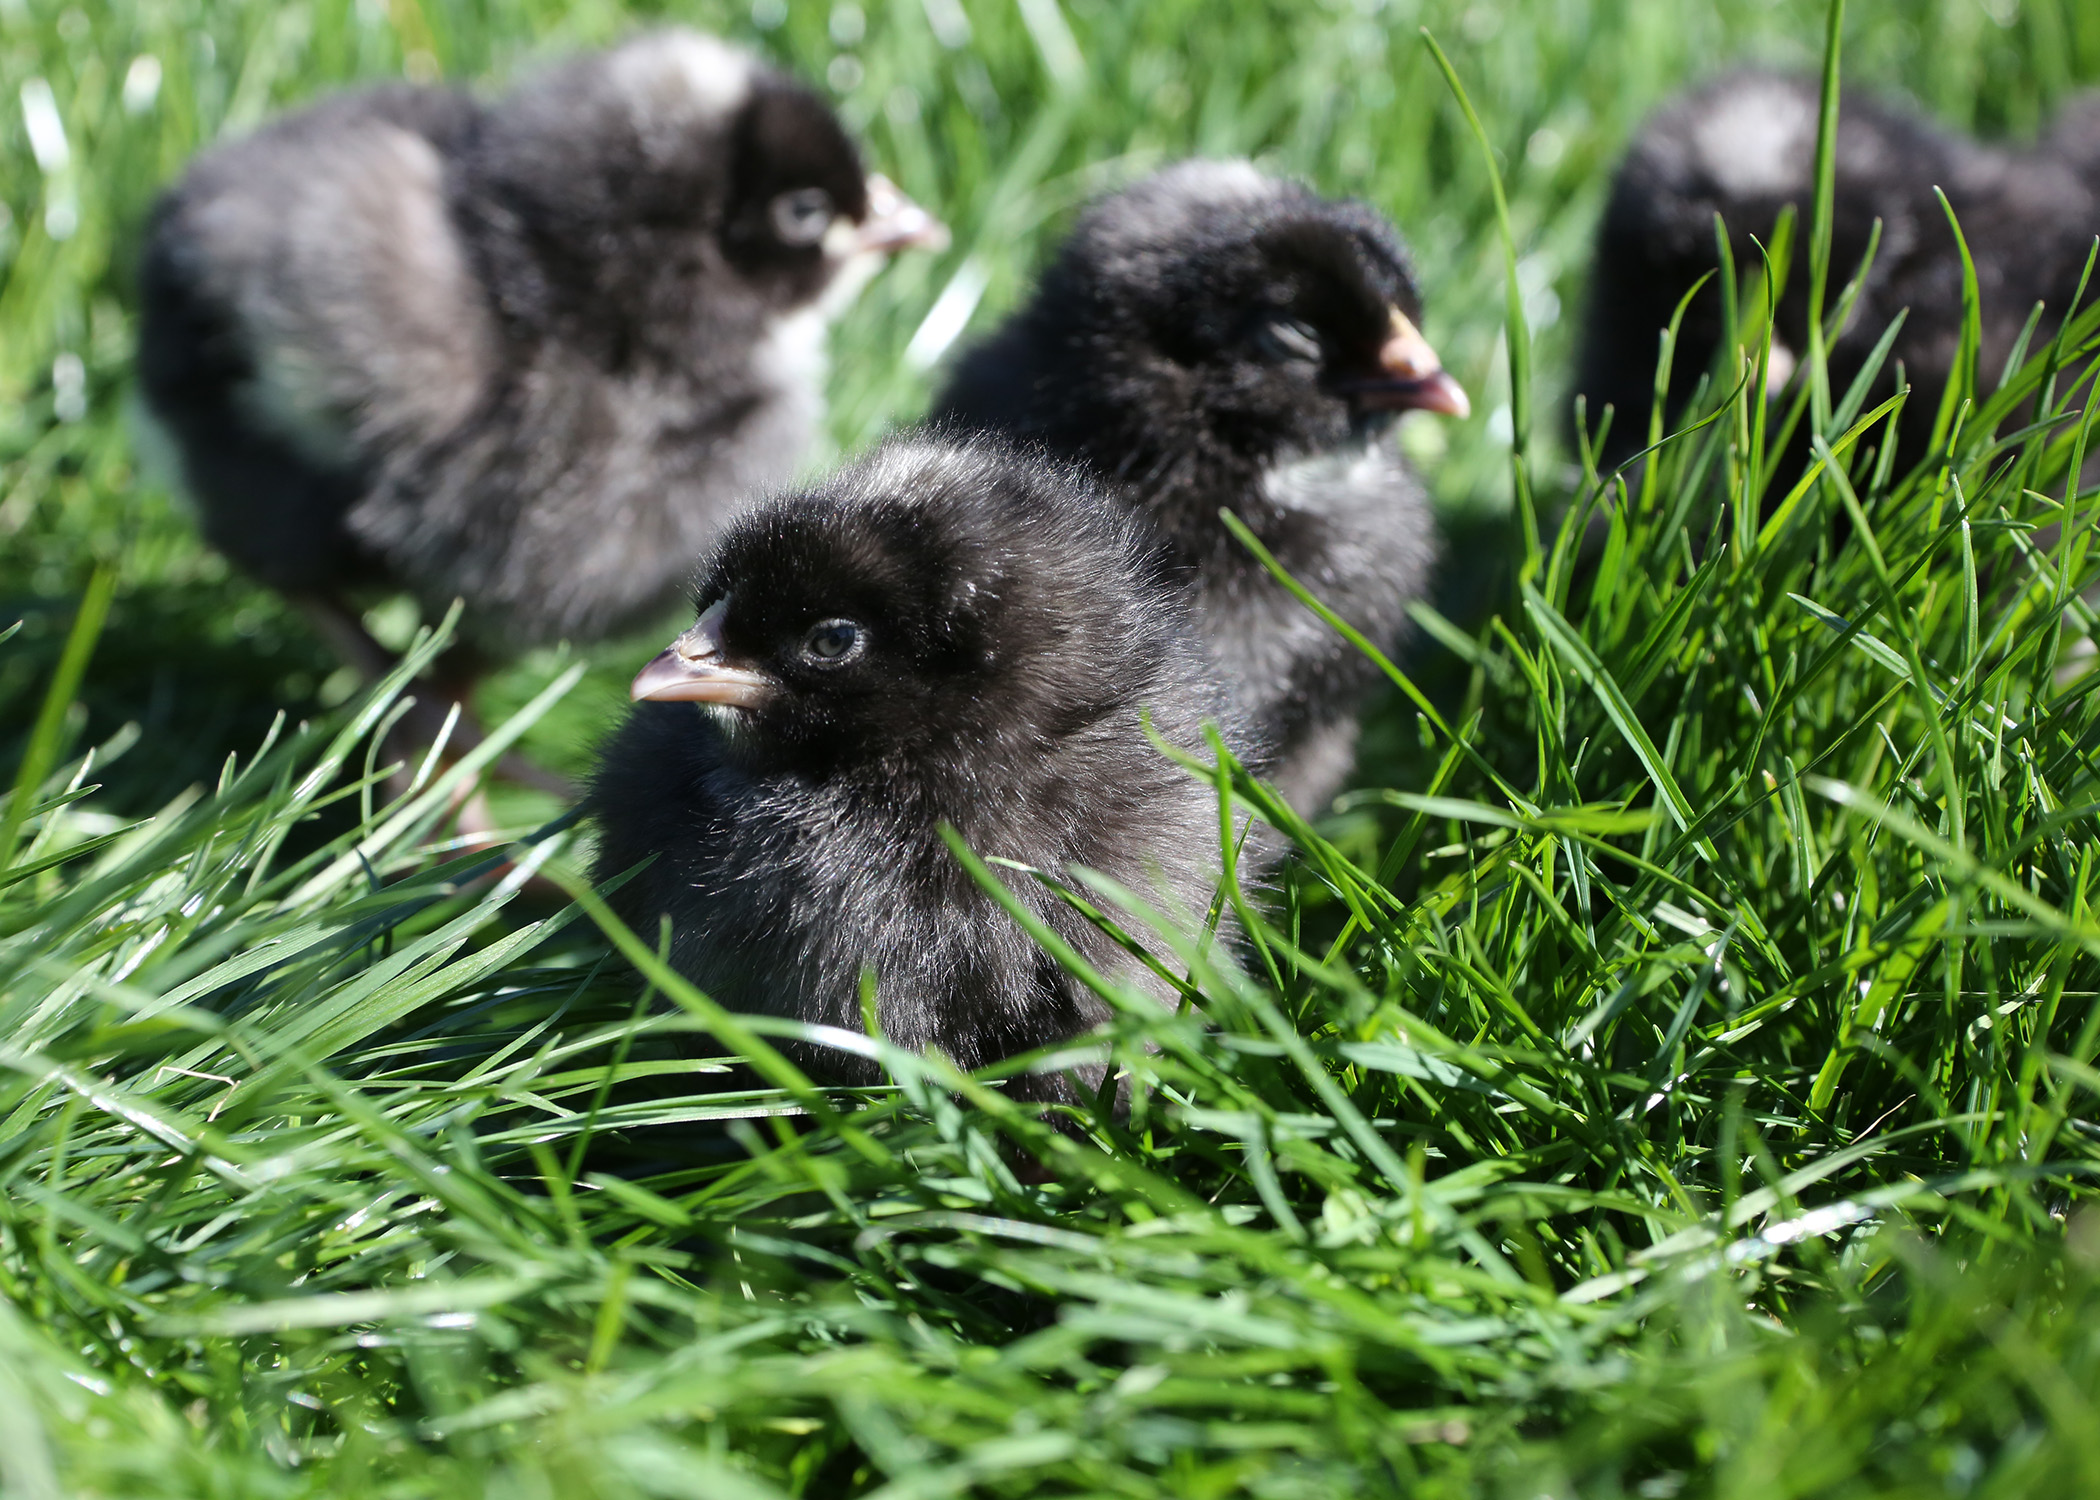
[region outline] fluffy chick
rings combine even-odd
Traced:
[[[1982,371],[2001,369],[2036,301],[2047,304],[2037,339],[2051,335],[2075,291],[2100,213],[2100,109],[2075,109],[2034,149],[1999,148],[1962,138],[1901,107],[1849,91],[1842,100],[1837,143],[1829,304],[1857,271],[1879,218],[1882,238],[1853,316],[1830,350],[1834,394],[1844,393],[1899,310],[1910,310],[1881,377],[1882,394],[1893,390],[1897,360],[1913,387],[1899,439],[1899,459],[1919,459],[1956,354],[1963,314],[1960,250],[1932,188],[1941,187],[1958,215],[1976,265],[1983,310]],[[1609,402],[1616,410],[1603,458],[1615,464],[1645,445],[1660,336],[1683,294],[1719,263],[1713,217],[1725,221],[1739,275],[1759,264],[1752,237],[1769,246],[1782,208],[1794,205],[1804,237],[1812,211],[1820,84],[1811,79],[1752,70],[1730,74],[1668,102],[1644,125],[1619,169],[1599,233],[1579,382],[1593,425]],[[1688,307],[1673,365],[1672,414],[1712,365],[1724,326],[1718,287],[1709,284]],[[1774,390],[1807,348],[1806,241],[1800,239],[1775,316]]]
[[[1188,161],[1091,206],[1045,272],[1036,295],[1006,326],[960,361],[936,414],[950,424],[999,432],[1084,463],[1164,540],[1173,569],[1193,586],[1201,626],[1234,676],[1235,693],[1277,752],[1276,785],[1301,810],[1323,809],[1352,766],[1357,707],[1375,672],[1366,659],[1287,593],[1220,523],[1220,509],[1236,511],[1290,572],[1376,643],[1394,642],[1435,557],[1434,532],[1423,489],[1387,437],[1395,414],[1412,408],[1465,416],[1467,399],[1416,327],[1421,306],[1407,256],[1393,227],[1364,204],[1332,201],[1238,161]]]
[[[1215,795],[1148,744],[1142,716],[1168,741],[1200,751],[1205,721],[1218,722],[1239,752],[1253,753],[1189,619],[1184,591],[1160,579],[1143,535],[1069,468],[989,442],[895,441],[808,491],[771,501],[734,521],[701,574],[699,622],[635,678],[636,710],[607,746],[594,785],[601,881],[658,857],[614,896],[618,911],[650,941],[669,915],[672,964],[726,1006],[860,1031],[859,974],[876,972],[880,1026],[892,1041],[976,1067],[1087,1031],[1107,1013],[963,872],[937,830],[946,821],[976,850],[1054,873],[1085,865],[1200,915],[1218,879]],[[1101,968],[1157,984],[1128,954],[1029,878],[1010,887],[1043,920]],[[866,1063],[840,1052],[803,1053],[806,1061],[846,1081],[873,1077]],[[1029,1097],[1070,1098],[1063,1079],[1017,1081]]]
[[[690,561],[745,493],[786,476],[820,417],[825,295],[848,290],[886,249],[936,238],[941,228],[863,165],[834,112],[809,89],[714,38],[671,29],[559,65],[489,105],[455,91],[389,86],[334,98],[203,156],[155,210],[142,265],[141,378],[149,408],[174,435],[210,540],[258,578],[302,599],[325,601],[364,583],[411,589],[433,612],[462,597],[467,635],[490,655],[628,628],[673,604]]]

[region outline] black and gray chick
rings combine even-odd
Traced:
[[[1981,368],[1987,381],[2003,366],[2036,302],[2047,304],[2031,352],[2053,333],[2073,295],[2100,222],[2100,109],[2093,100],[2069,111],[2033,149],[1998,147],[1961,137],[1898,105],[1849,91],[1842,98],[1835,156],[1834,219],[1826,310],[1857,271],[1879,218],[1881,240],[1852,317],[1830,349],[1833,396],[1843,396],[1897,313],[1909,311],[1881,375],[1878,397],[1892,392],[1899,360],[1913,389],[1898,441],[1901,460],[1920,459],[1957,353],[1963,312],[1960,250],[1933,188],[1941,188],[1958,216],[1976,266],[1983,316]],[[1598,237],[1579,384],[1593,428],[1608,402],[1616,411],[1602,459],[1618,463],[1645,445],[1660,338],[1678,302],[1700,277],[1720,266],[1713,217],[1724,220],[1740,277],[1759,265],[1752,237],[1769,247],[1783,207],[1794,206],[1800,227],[1786,288],[1776,309],[1771,389],[1776,390],[1807,350],[1807,234],[1812,212],[1820,85],[1808,78],[1750,69],[1725,76],[1664,104],[1643,127],[1618,172]],[[1712,365],[1724,327],[1718,282],[1703,288],[1688,307],[1672,368],[1671,417]]]
[[[976,1067],[1086,1032],[1108,1013],[971,880],[938,833],[945,821],[975,850],[1056,875],[1084,865],[1201,918],[1219,877],[1219,825],[1214,793],[1149,744],[1145,728],[1200,754],[1211,721],[1240,754],[1254,754],[1190,620],[1185,591],[1159,579],[1149,539],[1072,468],[983,439],[966,443],[897,439],[808,491],[769,501],[735,521],[701,572],[699,622],[635,678],[636,710],[606,748],[594,784],[601,882],[658,857],[613,897],[619,913],[650,942],[669,915],[672,964],[723,1005],[861,1032],[860,973],[877,974],[879,1023],[889,1040]],[[1013,893],[1096,965],[1170,994],[1123,950],[1030,878],[1013,876]],[[873,1070],[847,1053],[799,1053],[830,1078],[867,1080]],[[1019,1095],[1070,1099],[1059,1077],[1017,1081]]]
[[[367,584],[410,589],[431,612],[464,598],[466,636],[491,655],[629,628],[674,604],[691,561],[748,491],[784,480],[808,444],[821,411],[824,312],[891,248],[937,239],[941,227],[864,166],[833,110],[810,89],[713,37],[667,29],[557,66],[487,105],[455,90],[390,85],[333,98],[202,157],[156,208],[143,261],[140,373],[149,408],[174,435],[210,541],[262,581],[309,602]]]
[[[1199,619],[1244,706],[1276,750],[1275,783],[1299,809],[1323,809],[1351,769],[1359,705],[1376,672],[1367,660],[1289,594],[1222,525],[1220,509],[1234,510],[1294,576],[1378,645],[1394,643],[1435,557],[1434,530],[1423,488],[1389,439],[1394,415],[1411,408],[1464,416],[1468,401],[1417,328],[1421,307],[1409,260],[1394,227],[1367,205],[1330,200],[1238,161],[1187,161],[1091,206],[1056,255],[1032,300],[1003,328],[961,360],[937,408],[936,421],[1003,433],[1084,463],[1165,541],[1172,567],[1193,586]]]

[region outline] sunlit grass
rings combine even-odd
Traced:
[[[937,1060],[893,1056],[894,1089],[823,1094],[719,1013],[665,972],[645,991],[592,919],[527,876],[573,882],[581,829],[551,827],[510,864],[443,849],[446,784],[368,812],[379,696],[355,703],[279,607],[204,555],[129,437],[125,255],[151,191],[201,142],[335,82],[412,70],[497,77],[628,24],[618,7],[143,4],[68,10],[1,5],[0,580],[28,624],[0,649],[8,762],[47,743],[49,773],[1,821],[0,1178],[0,1494],[673,1496],[2082,1494],[2100,1489],[2100,1223],[2082,1205],[2100,1150],[2100,692],[2089,654],[2099,497],[2079,489],[2100,311],[1971,403],[1951,443],[1911,476],[1878,461],[1891,413],[1859,400],[1806,411],[1827,465],[1797,490],[1762,485],[1763,419],[1726,366],[1685,430],[1645,461],[1638,507],[1560,441],[1568,342],[1601,174],[1642,108],[1687,73],[1748,48],[1815,65],[1821,7],[1623,3],[1351,8],[940,4],[691,13],[832,80],[878,161],[957,226],[955,250],[889,271],[838,331],[832,436],[844,449],[919,408],[930,376],[907,355],[940,299],[995,317],[1075,204],[1104,183],[1186,150],[1252,151],[1393,211],[1421,251],[1431,333],[1477,397],[1473,423],[1412,433],[1454,526],[1473,526],[1381,718],[1351,811],[1308,829],[1228,766],[1234,795],[1289,828],[1305,857],[1238,963],[1137,909],[1126,923],[1195,977],[1201,1010],[1170,1019],[1139,999],[1099,1039],[1137,1080],[1130,1111],[1050,1126]],[[2100,58],[2084,7],[1855,6],[1844,30],[1849,73],[1905,82],[1952,118],[2017,129]],[[488,692],[487,717],[573,764],[609,717],[635,647],[520,666]],[[116,592],[77,695],[59,667],[98,563]],[[64,160],[30,151],[22,88],[41,77],[65,126]],[[1527,425],[1512,417],[1504,308],[1533,372]],[[1482,122],[1477,144],[1416,24],[1431,25]],[[1525,429],[1531,524],[1512,517],[1511,436]],[[710,1030],[761,1064],[690,1056]],[[1490,200],[1491,163],[1508,187],[1506,248]]]

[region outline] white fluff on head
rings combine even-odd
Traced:
[[[1221,209],[1256,209],[1289,191],[1280,179],[1271,178],[1246,159],[1196,159],[1177,163],[1106,201],[1113,211],[1090,214],[1087,231],[1105,254],[1127,258],[1132,264],[1181,248],[1187,236],[1213,220]]]
[[[1210,159],[1196,158],[1173,164],[1154,175],[1148,186],[1163,196],[1216,205],[1257,201],[1273,192],[1274,180],[1245,158]]]
[[[615,49],[606,59],[615,87],[628,97],[638,129],[651,141],[661,138],[667,149],[680,149],[692,127],[728,118],[750,98],[754,65],[749,55],[715,38],[682,28],[645,34]]]
[[[892,503],[903,502],[938,508],[949,491],[993,482],[1005,455],[987,444],[947,441],[912,432],[891,439],[859,461],[854,479],[859,494],[884,496]]]
[[[1798,87],[1782,79],[1751,77],[1742,86],[1724,95],[1715,109],[1698,120],[1693,128],[1693,144],[1700,168],[1725,192],[1742,197],[1786,194],[1806,180],[1817,131],[1816,115]]]

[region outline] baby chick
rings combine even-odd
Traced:
[[[809,89],[717,39],[672,29],[561,64],[486,106],[456,91],[389,86],[333,98],[202,157],[155,210],[142,267],[141,379],[149,408],[174,436],[209,539],[253,575],[308,604],[336,643],[369,672],[385,663],[341,599],[364,584],[410,590],[434,613],[463,598],[465,638],[488,657],[634,627],[675,601],[687,566],[746,492],[786,477],[820,417],[825,312],[894,247],[940,242],[941,226],[863,165],[833,110]]]
[[[1193,586],[1200,625],[1233,677],[1235,694],[1277,752],[1276,785],[1297,808],[1322,810],[1352,767],[1357,707],[1376,672],[1369,662],[1280,586],[1219,521],[1220,509],[1235,511],[1292,574],[1376,644],[1393,643],[1435,557],[1434,532],[1423,489],[1387,436],[1396,413],[1416,409],[1465,416],[1468,399],[1417,328],[1421,307],[1407,257],[1393,227],[1363,204],[1332,201],[1238,161],[1187,161],[1091,206],[1053,260],[1031,302],[958,365],[937,414],[956,427],[991,429],[1083,462],[1164,540],[1173,569]]]
[[[734,521],[701,573],[699,621],[634,679],[638,707],[605,749],[593,788],[602,881],[658,857],[613,897],[619,913],[652,943],[663,915],[672,919],[671,963],[725,1006],[860,1031],[859,975],[877,975],[879,1024],[889,1040],[976,1067],[1087,1031],[1108,1013],[971,880],[939,836],[946,822],[975,850],[1055,874],[1086,865],[1199,916],[1211,900],[1220,857],[1215,793],[1159,754],[1143,728],[1199,752],[1210,720],[1242,755],[1255,753],[1190,622],[1185,591],[1160,579],[1148,540],[1071,469],[990,441],[896,440],[808,491],[767,502]],[[1013,893],[1096,965],[1172,996],[1124,951],[1031,879],[1015,876]],[[829,1077],[873,1077],[855,1057],[800,1053]],[[1017,1094],[1069,1099],[1062,1079],[1019,1080]]]
[[[1933,188],[1946,192],[1974,258],[1983,312],[1982,373],[1995,380],[2037,300],[2047,305],[2031,351],[2052,335],[2075,290],[2100,218],[2100,118],[2090,104],[2069,113],[2054,133],[2033,149],[2001,148],[1958,136],[1899,106],[1849,92],[1841,100],[1827,312],[1858,269],[1878,218],[1882,237],[1853,314],[1829,350],[1833,395],[1842,396],[1899,310],[1910,310],[1881,375],[1881,395],[1893,391],[1898,360],[1913,388],[1898,443],[1901,461],[1920,459],[1957,351],[1963,313],[1960,251]],[[1599,234],[1579,384],[1593,425],[1608,402],[1616,408],[1603,459],[1616,464],[1645,446],[1660,337],[1681,297],[1719,262],[1713,224],[1717,212],[1726,224],[1739,277],[1761,264],[1751,237],[1769,246],[1781,211],[1793,204],[1800,225],[1787,284],[1776,311],[1770,387],[1776,393],[1807,349],[1807,236],[1813,200],[1820,85],[1811,79],[1755,70],[1732,73],[1667,103],[1641,129],[1616,177]],[[1672,368],[1673,409],[1712,366],[1724,325],[1718,288],[1709,284],[1688,307]]]

